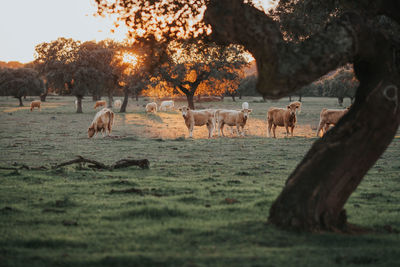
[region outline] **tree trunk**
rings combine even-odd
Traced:
[[[194,95],[189,93],[190,94],[186,94],[187,97],[188,107],[193,110],[195,109],[194,104]]]
[[[302,102],[302,96],[303,95],[299,94],[299,98],[298,101],[301,102]]]
[[[108,108],[112,108],[113,104],[113,97],[112,92],[109,92],[108,95]]]
[[[139,100],[139,96],[137,90],[135,93],[135,100],[138,101]]]
[[[22,101],[22,97],[17,97],[19,101],[19,106],[24,106]]]
[[[293,101],[292,100],[291,94],[289,97],[289,102]]]
[[[128,103],[129,95],[129,91],[125,90],[124,93],[124,99],[120,109],[120,113],[122,113],[126,112],[127,105]]]
[[[47,93],[47,92],[40,95],[40,99],[42,102],[46,102]]]
[[[82,105],[82,101],[83,97],[81,96],[76,96],[77,100],[77,111],[75,112],[79,113],[83,113]]]
[[[235,97],[235,95],[231,95],[233,102],[236,102]]]
[[[344,98],[342,97],[338,97],[338,103],[341,107],[343,104],[343,102]]]
[[[400,123],[400,96],[399,92],[400,78],[395,64],[399,64],[392,57],[395,52],[386,39],[382,37],[376,39],[369,48],[363,51],[363,55],[356,58],[354,66],[356,75],[360,82],[355,101],[348,113],[343,117],[336,126],[320,139],[315,142],[310,150],[288,179],[283,190],[270,209],[269,222],[284,228],[295,228],[310,231],[319,231],[323,230],[336,231],[352,231],[348,228],[346,213],[343,208],[347,200],[357,187],[367,172],[375,163],[393,139]]]

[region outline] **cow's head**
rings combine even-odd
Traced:
[[[242,109],[241,111],[243,114],[244,119],[247,120],[247,119],[249,116],[249,115],[252,111],[252,109]]]
[[[182,112],[182,116],[185,118],[187,118],[188,114],[188,111],[191,109],[188,107],[184,106],[178,109]]]
[[[88,128],[88,138],[90,138],[94,136],[95,132],[95,130],[93,126],[92,126]]]
[[[288,105],[287,108],[289,110],[290,114],[292,117],[296,115],[296,111],[298,107],[299,106],[293,105]]]

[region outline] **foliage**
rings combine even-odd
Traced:
[[[15,68],[17,69],[9,68],[0,68],[0,95],[6,96],[11,95],[15,97],[20,99],[24,96],[31,95],[39,95],[44,92],[44,85],[43,80],[39,77],[38,72],[33,69],[29,68]],[[20,104],[22,104],[21,99]]]

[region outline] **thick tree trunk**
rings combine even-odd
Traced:
[[[76,96],[77,100],[77,111],[75,112],[79,113],[83,113],[82,105],[82,101],[83,97],[81,96]]]
[[[124,99],[120,109],[120,113],[122,113],[126,112],[127,105],[128,103],[129,95],[129,91],[125,90],[124,93]]]
[[[236,102],[235,97],[235,95],[231,95],[233,102]]]
[[[194,102],[194,95],[189,93],[190,94],[186,94],[187,97],[188,107],[193,110],[195,109]]]
[[[19,106],[24,106],[22,101],[22,97],[17,97],[19,101]]]
[[[300,93],[298,100],[300,102],[302,102],[302,95]]]
[[[365,103],[356,102],[340,122],[321,139],[315,142],[310,150],[288,179],[282,192],[270,209],[269,222],[285,228],[295,228],[309,231],[332,230],[347,231],[346,214],[343,208],[347,200],[360,183],[367,171],[371,168],[393,139],[400,123],[400,109],[398,105],[400,101],[398,90],[400,83],[393,85],[388,80],[380,83],[367,98]]]

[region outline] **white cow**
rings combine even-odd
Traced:
[[[170,100],[166,101],[162,101],[160,105],[160,111],[166,111],[168,109],[173,109],[174,107],[174,102],[173,100]]]

